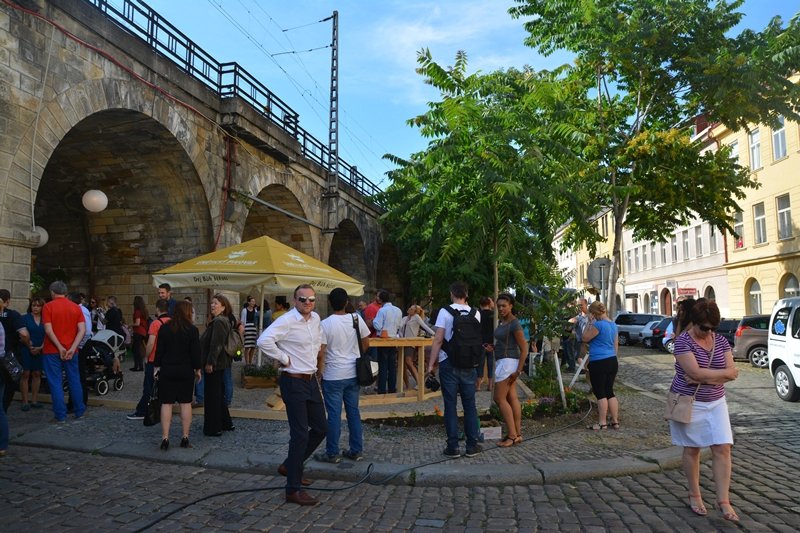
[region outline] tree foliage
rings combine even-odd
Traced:
[[[785,29],[780,18],[773,19],[763,31],[746,30],[731,37],[732,28],[740,22],[742,0],[710,2],[703,0],[515,0],[520,4],[510,10],[513,16],[526,18],[525,27],[530,34],[526,43],[546,55],[562,49],[575,53],[575,61],[563,74],[582,95],[571,97],[571,102],[584,104],[581,123],[573,126],[582,130],[585,142],[573,145],[570,162],[583,167],[571,176],[574,189],[586,203],[585,218],[607,207],[615,218],[612,266],[609,273],[609,304],[612,314],[615,307],[614,289],[619,276],[623,223],[634,229],[634,238],[662,242],[677,225],[687,223],[694,215],[732,233],[731,217],[745,189],[758,186],[748,171],[734,164],[726,150],[702,152],[703,144],[690,141],[690,120],[700,113],[733,129],[746,128],[749,123],[774,123],[779,115],[798,120],[800,89],[788,79],[799,68],[797,17]],[[599,236],[576,218],[566,241],[572,245],[588,244],[591,251]]]
[[[557,154],[566,150],[581,135],[566,122],[558,128],[550,128],[554,115],[573,112],[564,106],[563,87],[555,74],[513,70],[467,74],[467,54],[459,52],[452,67],[446,68],[435,62],[427,49],[418,54],[419,73],[441,93],[441,100],[429,103],[427,112],[408,121],[430,140],[427,149],[403,159],[387,155],[399,168],[389,174],[393,182],[381,198],[389,208],[384,218],[387,228],[409,261],[417,295],[431,288],[445,290],[450,281],[461,278],[470,283],[473,292],[497,293],[498,287],[535,280],[543,270],[551,269],[554,257],[552,243],[554,231],[577,202],[572,199],[563,177],[571,174]],[[559,102],[563,105],[545,106],[545,102]]]

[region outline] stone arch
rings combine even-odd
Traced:
[[[329,265],[353,277],[366,285],[369,279],[366,260],[366,251],[363,237],[355,223],[348,218],[340,222],[337,232],[333,235],[328,260]]]
[[[134,295],[142,295],[152,305],[155,299],[150,275],[156,270],[209,251],[213,245],[213,230],[208,208],[207,191],[183,143],[160,121],[138,111],[116,108],[90,114],[76,124],[58,141],[43,170],[35,205],[36,221],[51,234],[48,244],[34,251],[34,268],[46,277],[54,268],[67,274],[70,288],[101,297],[113,294],[128,314]],[[81,195],[87,189],[101,189],[110,200],[107,209],[99,213],[89,213],[81,206]]]
[[[259,203],[254,202],[250,208],[242,229],[242,242],[266,235],[312,257],[319,258],[318,249],[315,245],[311,228],[306,222],[293,218]],[[296,194],[285,185],[274,183],[263,188],[258,194],[258,198],[300,217],[307,218],[307,214]]]
[[[9,177],[14,177],[21,183],[30,183],[34,194],[38,194],[45,168],[65,136],[79,124],[93,115],[106,111],[124,111],[137,112],[155,121],[168,131],[181,147],[195,169],[204,190],[207,202],[213,205],[220,200],[221,185],[213,182],[212,175],[223,175],[224,169],[216,168],[206,152],[209,134],[195,123],[196,117],[188,110],[163,97],[152,89],[142,90],[144,86],[139,81],[115,79],[104,77],[69,85],[66,90],[58,90],[50,85],[46,87],[45,94],[51,95],[42,102],[38,128],[33,120],[20,138],[15,150],[14,161],[9,170]],[[17,204],[19,200],[6,192],[3,199],[2,219],[4,225],[31,227],[30,208],[22,212],[16,204],[12,209],[10,202]],[[221,221],[220,214],[211,213],[215,228]],[[35,136],[34,161],[31,166],[31,149]],[[13,214],[15,221],[7,220]]]
[[[786,272],[781,278],[779,285],[779,289],[778,298],[784,298],[800,296],[800,284],[796,275],[790,272]]]
[[[746,303],[745,310],[747,315],[760,314],[763,312],[762,303],[762,290],[759,282],[756,278],[752,277],[745,282],[744,289],[744,298]]]

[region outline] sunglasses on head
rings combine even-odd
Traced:
[[[715,331],[717,328],[718,327],[712,326],[699,325],[700,330],[704,332]]]
[[[313,297],[298,296],[297,299],[302,303],[310,302],[313,303],[316,301],[316,297],[312,296]]]

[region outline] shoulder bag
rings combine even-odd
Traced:
[[[358,320],[357,316],[353,313],[352,318],[356,337],[356,341],[359,352],[359,356],[356,362],[356,367],[357,379],[359,386],[369,386],[373,384],[375,380],[375,375],[372,368],[372,363],[368,355],[362,351],[362,347],[359,328]]]
[[[12,351],[7,351],[0,354],[0,366],[11,380],[16,383],[19,382],[24,369]]]
[[[143,421],[143,425],[148,427],[160,423],[160,419],[161,403],[158,396],[158,378],[154,379],[152,392],[147,404],[145,415]]]
[[[668,390],[667,401],[665,408],[664,419],[686,424],[691,422],[692,411],[695,398],[701,384],[698,384],[694,392],[691,396],[685,395]],[[716,334],[714,334],[711,350],[709,356],[709,362],[707,367],[709,369],[714,356],[716,341]]]

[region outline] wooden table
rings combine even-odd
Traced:
[[[369,346],[379,348],[393,347],[398,348],[397,383],[397,396],[386,394],[362,397],[361,403],[373,404],[386,403],[398,403],[398,397],[404,401],[423,401],[441,393],[437,392],[425,392],[424,378],[427,364],[425,354],[425,347],[432,346],[432,339],[423,337],[387,338],[369,338]],[[404,347],[413,347],[417,349],[418,361],[418,373],[421,382],[417,384],[416,394],[407,395],[404,389]]]

